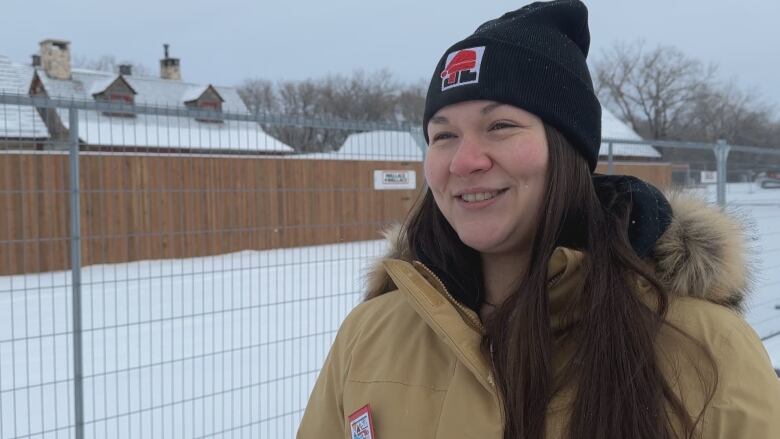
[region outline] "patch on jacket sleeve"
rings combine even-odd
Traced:
[[[370,404],[368,404],[361,408],[349,416],[351,436],[352,439],[377,439],[374,430],[372,417],[371,415]]]

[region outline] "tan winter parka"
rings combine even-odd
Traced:
[[[453,300],[442,283],[421,263],[408,260],[408,249],[395,248],[371,273],[368,300],[357,306],[344,321],[319,376],[300,425],[297,439],[330,439],[351,438],[349,416],[369,403],[376,439],[457,438],[502,439],[504,415],[488,359],[481,351],[482,326],[476,313]],[[692,198],[672,197],[674,221],[655,247],[655,265],[672,296],[666,320],[708,347],[718,366],[718,378],[712,399],[699,426],[700,437],[708,439],[780,439],[780,385],[759,338],[739,314],[748,282],[744,251],[744,240],[740,226],[720,211]],[[664,327],[657,341],[657,356],[668,381],[693,416],[701,412],[708,392],[699,377],[707,377],[707,360],[703,353],[673,330]],[[566,302],[580,292],[582,253],[566,248],[557,248],[548,267],[551,321],[555,327]],[[569,407],[573,397],[572,389],[566,388],[554,395],[547,413],[547,438],[566,438]],[[555,352],[556,371],[566,357],[567,348]],[[648,295],[646,285],[640,284],[637,293]]]

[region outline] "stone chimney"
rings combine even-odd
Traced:
[[[54,79],[67,80],[71,79],[71,67],[70,52],[69,48],[70,42],[62,40],[48,39],[40,42],[40,50],[41,66],[48,76]]]
[[[31,65],[36,68],[41,67],[41,59],[40,55],[36,54],[33,54],[32,57],[32,61]]]
[[[169,57],[169,45],[164,43],[164,58],[160,60],[160,75],[162,79],[171,80],[181,80],[180,61],[178,58],[173,58]]]
[[[118,66],[119,70],[119,74],[123,76],[132,76],[132,65],[128,64],[121,64]]]

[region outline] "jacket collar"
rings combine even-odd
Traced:
[[[481,352],[481,346],[484,329],[476,312],[454,300],[441,280],[423,264],[417,261],[411,263],[397,259],[385,259],[383,263],[384,270],[393,282],[409,301],[411,305],[420,316],[455,353],[458,358],[480,381],[487,389],[493,387],[488,357]],[[564,313],[571,300],[571,296],[581,291],[581,269],[584,256],[581,252],[560,247],[554,251],[549,263],[548,269],[551,321],[554,329],[564,325]]]
[[[461,310],[457,304],[448,299],[442,285],[429,277],[424,276],[415,266],[408,262],[395,259],[387,259],[383,264],[387,273],[400,291],[404,293],[410,304],[421,317],[453,352],[464,365],[475,375],[482,385],[488,389],[492,388],[489,364],[485,355],[481,354],[482,335],[479,329],[472,324],[476,315],[468,315],[474,312],[464,306]]]

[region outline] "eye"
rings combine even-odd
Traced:
[[[497,121],[490,125],[490,126],[488,130],[493,131],[508,128],[513,128],[517,127],[517,125],[509,122],[503,121]]]
[[[444,131],[435,134],[432,139],[431,142],[432,143],[436,142],[440,140],[444,140],[456,137],[453,133]]]

